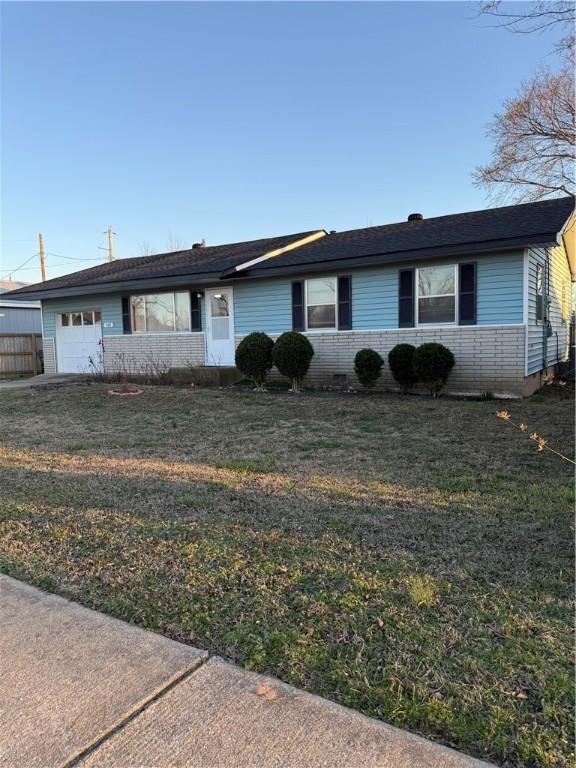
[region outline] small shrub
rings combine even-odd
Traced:
[[[491,401],[495,400],[495,399],[494,393],[490,391],[485,391],[480,394],[480,398],[478,398],[482,401]]]
[[[298,391],[305,376],[308,371],[314,352],[312,345],[305,335],[295,332],[285,332],[275,341],[272,353],[273,363],[281,374],[291,380],[293,391]]]
[[[388,363],[392,374],[395,380],[399,385],[405,395],[416,382],[417,384],[418,378],[414,372],[413,363],[413,359],[416,348],[412,344],[403,343],[395,346],[388,354]]]
[[[370,389],[373,387],[380,376],[384,362],[379,353],[374,350],[369,348],[365,348],[357,352],[354,362],[354,367],[357,378],[365,388]]]
[[[444,386],[455,363],[455,359],[453,353],[447,348],[440,344],[431,342],[423,344],[415,350],[413,360],[413,369],[415,374],[421,382],[426,385],[433,397],[437,395]]]
[[[266,376],[269,371],[272,367],[272,350],[274,346],[274,342],[269,336],[262,332],[254,332],[243,338],[236,350],[235,357],[236,366],[244,375],[254,381],[258,390],[262,390]]]

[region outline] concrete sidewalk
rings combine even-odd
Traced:
[[[87,376],[82,374],[38,374],[38,375],[7,380],[0,380],[0,390],[15,389],[27,389],[39,386],[51,386],[81,382],[87,380]]]
[[[0,575],[0,765],[4,768],[185,768],[356,768],[480,768],[488,765],[286,685],[277,680],[244,671],[202,651],[169,640],[40,591],[8,577]]]

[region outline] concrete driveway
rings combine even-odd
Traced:
[[[5,768],[191,768],[355,768],[480,768],[488,765],[264,676],[247,672],[199,650],[142,630],[0,575],[0,767]]]

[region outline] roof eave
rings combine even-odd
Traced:
[[[27,301],[33,300],[43,300],[79,296],[129,292],[137,290],[151,290],[161,287],[198,286],[217,285],[220,281],[220,273],[216,272],[204,273],[125,280],[103,283],[95,283],[41,290],[25,293],[18,293],[10,292],[10,299]],[[4,296],[9,296],[8,292]]]

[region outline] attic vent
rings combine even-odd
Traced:
[[[192,245],[192,249],[198,249],[203,248],[206,246],[206,242],[205,239],[202,239],[201,242],[197,243],[195,243]]]
[[[412,213],[408,216],[407,221],[409,222],[414,221],[418,221],[423,220],[424,216],[420,213]]]

